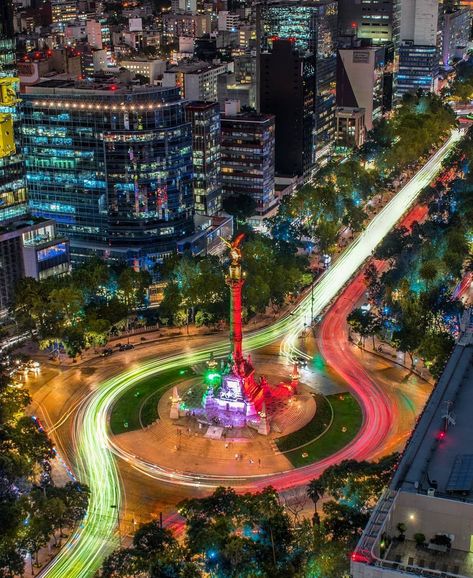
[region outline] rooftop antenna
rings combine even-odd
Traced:
[[[453,405],[453,401],[449,400],[447,400],[443,402],[445,406],[445,412],[443,416],[442,414],[442,419],[445,420],[444,423],[444,432],[447,432],[449,425],[451,426],[455,426],[456,425],[456,421],[455,416],[452,412],[451,410]]]

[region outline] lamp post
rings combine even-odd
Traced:
[[[119,505],[115,504],[114,504],[110,506],[111,508],[116,510],[117,524],[119,541],[120,547],[122,544],[121,536],[120,523],[120,509]]]

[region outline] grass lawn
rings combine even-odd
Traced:
[[[281,452],[285,452],[298,447],[312,440],[321,434],[328,426],[332,418],[332,406],[327,397],[319,394],[314,394],[313,396],[316,402],[316,413],[313,419],[300,429],[288,435],[280,437],[274,441]]]
[[[352,395],[348,393],[326,396],[317,396],[316,400],[318,405],[316,414],[311,422],[298,431],[281,438],[276,442],[280,451],[284,451],[286,457],[290,460],[294,467],[300,467],[322,459],[338,451],[350,442],[356,435],[362,424],[362,412],[360,406]],[[322,433],[330,420],[330,406],[333,411],[333,421],[329,429],[317,439],[311,442],[316,437]],[[308,442],[310,442],[302,448],[290,450]],[[319,403],[319,398],[325,399],[325,405]],[[303,453],[309,454],[302,458]],[[343,427],[347,431],[342,431]]]
[[[140,417],[140,408],[141,410],[141,421],[144,426],[148,425],[154,421],[157,417],[157,407],[158,401],[162,393],[183,379],[187,379],[193,374],[189,368],[185,374],[181,374],[182,368],[175,369],[149,377],[139,381],[119,398],[113,407],[110,418],[110,427],[113,434],[118,434],[123,432],[136,430],[141,428]]]

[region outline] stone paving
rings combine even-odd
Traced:
[[[284,455],[279,453],[273,442],[274,438],[298,430],[311,420],[316,413],[316,402],[302,385],[299,394],[277,407],[273,419],[277,427],[269,436],[259,435],[252,427],[236,428],[224,428],[222,439],[212,439],[205,436],[208,427],[196,413],[191,410],[185,411],[177,421],[169,418],[171,390],[167,391],[160,399],[158,406],[159,420],[145,429],[125,433],[115,436],[115,441],[121,448],[132,453],[142,459],[179,472],[190,472],[215,475],[257,475],[284,471],[294,468]],[[184,383],[178,389],[179,395],[185,399],[190,383]],[[269,382],[277,382],[277,376],[271,376]]]

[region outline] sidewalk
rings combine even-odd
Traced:
[[[415,374],[425,381],[433,385],[432,377],[421,359],[415,358],[413,359],[418,361],[412,366],[406,363],[406,354],[397,350],[389,344],[376,338],[374,341],[374,348],[372,338],[366,338],[365,342],[363,345],[352,338],[352,344],[365,351],[398,365]]]

